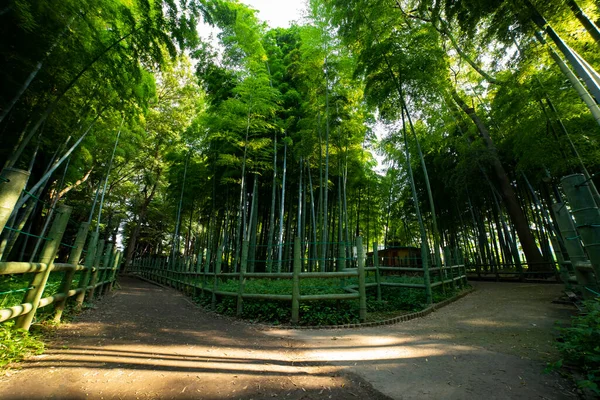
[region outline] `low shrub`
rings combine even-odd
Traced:
[[[0,325],[0,370],[6,369],[8,364],[20,361],[29,356],[41,354],[44,350],[44,344],[38,336],[22,329],[18,329],[14,328],[14,320]]]
[[[577,384],[580,388],[589,390],[600,396],[600,298],[584,302],[585,313],[572,319],[571,327],[559,328],[561,335],[561,340],[557,342],[557,346],[563,358],[550,367],[556,369],[567,366],[574,368],[583,375],[583,379],[578,380]]]
[[[422,310],[426,305],[426,297],[424,289],[381,286],[382,301],[377,301],[377,292],[375,287],[367,287],[367,312],[384,317]],[[300,319],[299,324],[312,326],[353,324],[359,322],[359,300],[321,300],[319,301],[303,301],[300,305]],[[278,325],[289,323],[291,316],[291,306],[290,301],[255,299],[244,299],[242,318],[258,322],[265,322]],[[305,295],[347,293],[342,288],[357,285],[357,278],[331,278],[327,279],[301,279],[300,294]],[[292,281],[288,279],[250,279],[245,284],[244,293],[261,294],[289,295],[292,291]],[[235,316],[237,308],[237,297],[218,295],[215,311],[224,315]],[[458,291],[447,287],[445,291],[439,286],[433,289],[433,301],[438,302],[455,295]],[[226,292],[238,292],[239,282],[235,279],[219,281],[218,290]],[[422,283],[422,278],[402,276],[385,277],[385,282],[404,283]],[[203,306],[211,306],[212,295],[208,294],[195,300]],[[212,288],[212,282],[207,282],[207,287]]]

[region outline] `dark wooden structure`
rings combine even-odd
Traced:
[[[378,250],[379,266],[392,267],[422,267],[421,249],[417,247],[405,246],[396,246]],[[373,252],[367,253],[368,262],[371,266],[373,262]]]

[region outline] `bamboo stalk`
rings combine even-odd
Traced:
[[[300,291],[300,273],[302,268],[301,255],[301,247],[300,238],[296,237],[294,241],[294,260],[293,267],[292,290],[292,316],[291,321],[293,325],[298,324],[299,320],[299,313]]]
[[[75,241],[74,246],[71,252],[68,261],[69,264],[77,265],[81,256],[88,234],[90,223],[85,222],[80,225]],[[69,291],[76,269],[74,268],[65,272],[60,288],[59,293],[66,293]],[[66,304],[66,299],[56,302],[54,320],[56,322],[60,322],[63,311]]]
[[[9,168],[5,168],[0,175],[2,179],[0,183],[0,232],[3,230],[12,213],[14,208],[20,197],[22,190],[24,189],[29,177],[29,172],[22,170]]]
[[[239,283],[237,301],[237,307],[236,314],[239,318],[243,312],[243,297],[245,283],[246,279],[244,275],[245,275],[247,267],[248,252],[249,242],[245,239],[242,245],[242,251],[240,268],[239,279]]]
[[[46,242],[40,256],[40,262],[50,265],[53,263],[57,253],[73,208],[63,205],[57,210],[57,215],[53,223],[48,236],[50,240]],[[25,330],[29,330],[37,309],[50,273],[52,268],[48,267],[45,271],[36,273],[31,283],[34,288],[26,293],[22,303],[31,303],[32,305],[30,312],[18,318],[15,326]]]
[[[361,322],[366,322],[367,308],[366,300],[365,273],[364,269],[365,257],[362,242],[362,237],[356,237],[356,242],[358,253],[358,267],[359,295],[359,317]],[[348,294],[346,295],[336,295],[339,296],[353,296],[353,294]]]

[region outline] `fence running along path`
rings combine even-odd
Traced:
[[[20,304],[0,309],[0,323],[16,318],[16,327],[29,330],[37,311],[42,308],[54,305],[54,321],[59,322],[69,298],[74,297],[76,306],[81,307],[83,303],[93,301],[95,295],[105,294],[112,289],[122,255],[112,243],[98,240],[99,234],[95,231],[89,235],[89,223],[85,222],[79,226],[72,245],[64,243],[64,237],[72,210],[70,206],[62,205],[56,208],[54,219],[46,237],[41,237],[44,243],[38,262],[0,261],[0,275],[14,275],[33,274],[30,284],[23,288],[1,291],[0,296],[12,295],[18,293],[25,293]],[[5,229],[29,236],[35,235],[5,226],[9,219],[27,181],[28,173],[24,171],[5,168],[2,173],[0,192],[0,232]],[[49,290],[48,283],[50,274],[54,272],[64,272],[57,292],[45,297],[41,297]],[[61,247],[71,248],[66,264],[54,262]],[[80,264],[81,255],[86,252],[84,265]],[[87,239],[88,243],[87,251],[83,251]]]
[[[249,244],[246,240],[243,244],[239,272],[221,272],[222,252],[220,247],[215,260],[211,263],[209,251],[206,258],[202,257],[205,252],[201,250],[195,260],[191,257],[178,260],[155,257],[135,258],[129,271],[151,281],[170,286],[182,291],[191,291],[194,296],[211,294],[211,307],[216,308],[217,296],[228,296],[237,298],[236,315],[242,316],[244,299],[257,299],[286,301],[290,302],[292,324],[299,324],[300,302],[326,300],[359,300],[359,320],[365,323],[367,315],[367,301],[366,288],[377,287],[377,300],[381,301],[381,287],[399,287],[426,290],[428,304],[432,302],[431,289],[441,285],[445,290],[447,285],[464,287],[467,282],[464,264],[452,264],[450,257],[446,258],[448,264],[439,268],[428,268],[428,255],[422,250],[422,267],[388,267],[380,266],[381,258],[377,256],[377,244],[375,243],[371,266],[364,265],[366,260],[361,237],[356,237],[357,256],[349,261],[357,268],[346,268],[330,272],[302,272],[310,259],[302,257],[303,244],[298,237],[294,241],[292,271],[276,273],[266,272],[247,272]],[[340,293],[318,294],[301,294],[301,280],[313,278],[323,279],[342,278],[352,278],[357,284],[340,286]],[[291,293],[287,294],[249,293],[244,290],[248,279],[292,280]],[[423,274],[423,283],[386,282],[382,277],[387,273],[406,273]],[[238,283],[238,291],[223,291],[218,288],[223,281],[236,279]],[[431,273],[436,274],[438,280],[431,282]],[[374,278],[374,282],[367,282],[367,277]]]

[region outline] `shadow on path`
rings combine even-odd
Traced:
[[[556,286],[530,285],[477,284],[478,291],[424,318],[392,326],[346,330],[293,331],[277,329],[261,331],[249,325],[203,311],[175,291],[130,278],[121,278],[122,289],[105,298],[92,309],[81,314],[75,322],[63,325],[45,353],[22,363],[22,369],[0,380],[0,399],[27,398],[111,398],[270,399],[280,397],[288,399],[382,399],[442,398],[447,399],[482,398],[573,398],[567,383],[555,375],[541,375],[545,360],[556,356],[552,347],[552,327],[555,320],[567,320],[571,309],[548,303],[560,288]]]

